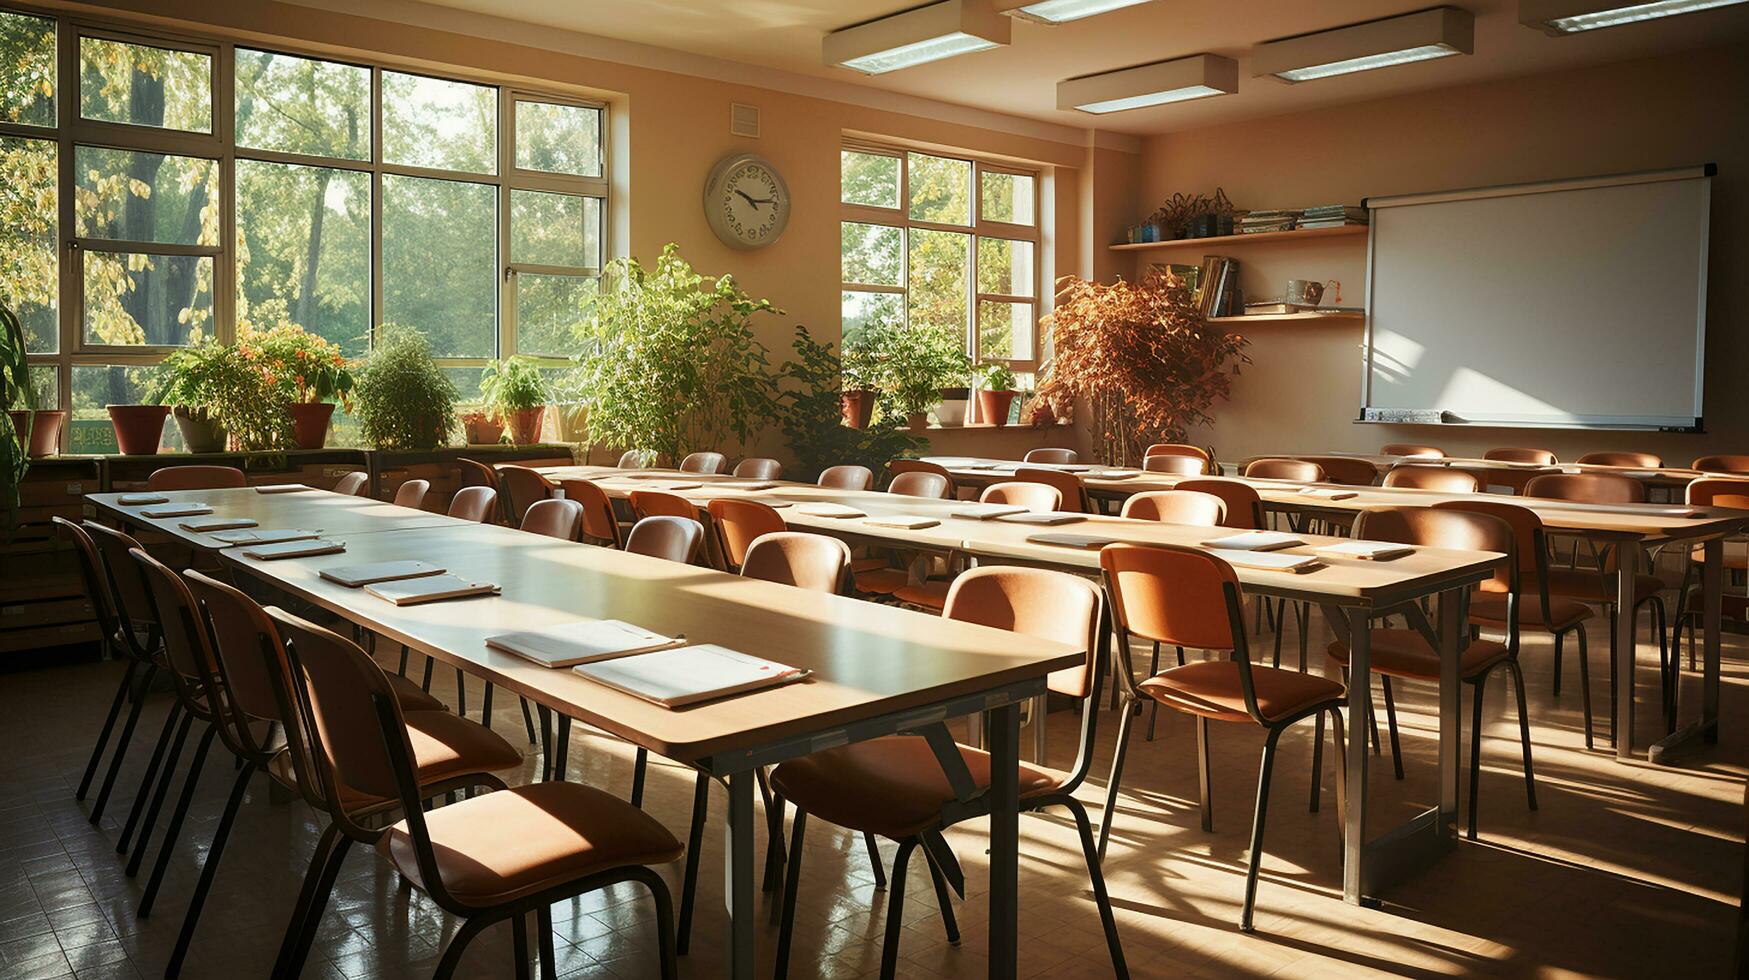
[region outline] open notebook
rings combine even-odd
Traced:
[[[1207,540],[1201,542],[1204,547],[1216,549],[1264,552],[1299,546],[1306,542],[1292,534],[1270,531],[1254,530]]]
[[[356,588],[376,583],[432,576],[445,573],[445,568],[419,560],[397,560],[332,567],[323,569],[318,573],[322,578],[350,588]]]
[[[1026,541],[1030,543],[1089,549],[1099,549],[1116,542],[1120,539],[1100,535],[1063,532],[1041,532],[1027,537]]]
[[[865,516],[865,512],[849,506],[830,502],[802,503],[796,507],[797,512],[813,516],[832,518],[853,518]]]
[[[1335,544],[1320,546],[1314,549],[1315,554],[1325,557],[1370,560],[1389,560],[1412,554],[1414,550],[1413,546],[1392,542],[1351,540]]]
[[[399,606],[406,606],[455,599],[499,594],[500,588],[497,584],[471,581],[448,573],[382,582],[364,586],[365,592]]]
[[[668,708],[675,708],[790,682],[808,676],[806,671],[708,643],[585,664],[572,668],[577,674],[619,691]]]
[[[1339,500],[1350,499],[1358,496],[1357,491],[1326,487],[1306,486],[1298,490],[1299,495],[1313,498],[1331,500]]]
[[[985,504],[980,503],[966,505],[951,511],[951,517],[980,520],[989,520],[1009,515],[1028,513],[1027,508],[1017,505],[995,504]]]
[[[1315,555],[1306,555],[1226,549],[1211,549],[1209,553],[1218,557],[1237,567],[1299,573],[1311,571],[1324,566]]]
[[[229,545],[262,545],[286,542],[313,540],[320,537],[320,531],[293,529],[251,529],[245,530],[223,531],[213,534],[214,539]]]
[[[999,516],[994,519],[1002,522],[1041,526],[1056,526],[1083,521],[1087,519],[1086,515],[1078,513],[1057,511],[1025,512]]]
[[[867,517],[864,523],[871,526],[904,529],[920,529],[932,527],[939,525],[940,520],[923,515],[889,514]]]
[[[567,623],[536,630],[519,631],[488,637],[485,642],[488,647],[515,654],[546,667],[563,668],[673,648],[686,644],[685,638],[671,638],[619,620],[596,620]]]

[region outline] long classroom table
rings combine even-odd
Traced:
[[[536,702],[669,758],[685,762],[725,783],[729,798],[725,855],[730,976],[747,979],[754,972],[754,771],[831,746],[899,732],[927,730],[950,719],[988,711],[993,778],[981,801],[974,793],[963,802],[988,808],[991,820],[989,957],[991,977],[1014,977],[1018,961],[1018,787],[1020,703],[1045,692],[1047,674],[1079,663],[1081,652],[1054,642],[842,597],[810,595],[804,604],[785,586],[494,526],[463,522],[413,525],[417,510],[377,516],[384,528],[332,534],[346,543],[345,553],[267,562],[246,558],[238,547],[217,550],[218,559],[239,572]],[[715,642],[813,671],[806,681],[677,710],[664,709],[561,670],[551,670],[485,647],[485,637],[501,632],[556,624],[581,618],[619,618],[698,642]],[[319,578],[323,567],[418,558],[503,587],[499,596],[400,608]],[[296,526],[307,513],[308,492],[266,496],[247,490],[173,493],[247,511],[265,527]],[[174,519],[148,520],[110,493],[86,498],[104,517],[175,532]],[[955,786],[973,786],[957,751],[939,756]]]
[[[1267,454],[1247,457],[1240,465],[1264,458],[1314,459],[1320,457],[1340,457],[1365,461],[1373,465],[1376,475],[1381,476],[1398,465],[1441,466],[1473,473],[1485,484],[1520,486],[1530,478],[1540,475],[1566,473],[1590,473],[1625,476],[1640,482],[1649,488],[1676,489],[1699,477],[1717,475],[1686,467],[1657,467],[1653,468],[1581,463],[1532,464],[1472,457],[1416,457],[1387,454],[1373,454],[1348,451],[1332,451],[1324,453]]]

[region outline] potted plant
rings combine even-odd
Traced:
[[[446,443],[454,421],[456,387],[437,365],[424,334],[414,329],[386,324],[379,327],[375,345],[356,381],[353,398],[364,439],[376,448],[395,450],[432,450]]]
[[[16,405],[30,406],[35,398],[30,384],[26,341],[21,325],[9,309],[0,306],[0,363],[0,404],[9,409]],[[17,430],[17,414],[9,411],[0,422],[4,429],[0,431],[0,490],[7,513],[6,527],[12,528],[17,522],[21,482],[30,465],[26,450],[30,435]]]
[[[1004,364],[993,362],[984,366],[981,372],[981,384],[978,393],[979,419],[997,427],[1006,426],[1012,404],[1017,395],[1015,374]]]
[[[464,442],[468,445],[478,446],[485,445],[496,445],[502,442],[505,428],[502,420],[492,413],[479,406],[468,406],[457,413],[463,429]]]
[[[8,308],[0,305],[0,349],[4,350],[7,370],[16,368],[22,381],[11,392],[5,403],[18,444],[27,447],[27,457],[38,458],[53,455],[58,449],[60,432],[66,420],[66,412],[34,407],[47,399],[30,381],[27,357],[27,343],[20,323]]]
[[[891,418],[877,421],[862,429],[844,425],[840,386],[844,375],[839,356],[832,346],[815,340],[805,327],[797,326],[792,344],[798,359],[782,364],[783,387],[777,398],[776,420],[798,462],[792,478],[811,481],[826,467],[839,464],[861,464],[877,471],[892,459],[913,456],[928,443],[912,437]]]
[[[846,334],[843,342],[841,364],[842,374],[840,407],[842,420],[853,429],[864,429],[870,424],[879,394],[879,383],[882,371],[880,360],[883,329],[872,326]]]
[[[223,452],[232,440],[245,452],[282,450],[292,442],[292,423],[286,407],[291,395],[261,350],[247,343],[228,345],[210,339],[176,351],[164,359],[153,401],[171,407],[186,446],[192,453]]]
[[[338,344],[288,323],[251,336],[239,343],[259,348],[270,367],[291,391],[287,408],[293,422],[295,448],[308,450],[321,449],[325,444],[337,400],[350,410],[350,399],[356,380]]]
[[[481,388],[484,409],[509,429],[514,445],[528,445],[539,441],[550,388],[533,360],[521,356],[507,359],[490,361],[482,371]]]
[[[927,428],[928,410],[942,401],[945,387],[969,377],[971,366],[960,337],[947,331],[927,328],[897,328],[887,331],[881,388],[903,414],[912,429]]]

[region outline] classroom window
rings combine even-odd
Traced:
[[[200,133],[213,132],[213,60],[210,54],[87,36],[80,42],[80,116],[89,120]]]
[[[238,147],[357,161],[370,160],[372,135],[370,70],[364,67],[238,47],[235,53],[235,128]]]

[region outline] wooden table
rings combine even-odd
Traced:
[[[441,514],[403,507],[369,498],[311,489],[287,493],[262,494],[252,487],[154,492],[170,499],[168,504],[122,505],[119,498],[139,492],[87,494],[85,499],[102,515],[134,528],[160,532],[200,551],[213,552],[232,547],[208,533],[189,531],[181,526],[182,522],[226,517],[245,518],[258,522],[257,530],[295,529],[321,532],[324,537],[346,538],[352,535],[424,527],[458,527],[471,523]],[[211,514],[190,517],[148,518],[142,512],[175,504],[199,501],[214,508]]]
[[[754,968],[753,790],[755,769],[831,746],[936,725],[950,718],[989,711],[994,774],[987,798],[991,811],[990,976],[1014,976],[1017,965],[1019,703],[1044,693],[1048,673],[1077,664],[1082,654],[1061,644],[841,597],[799,594],[785,586],[488,525],[420,526],[346,535],[345,554],[268,562],[246,559],[237,548],[219,552],[222,562],[292,595],[561,713],[697,768],[725,782],[729,796],[726,865],[730,976],[751,978]],[[814,671],[804,682],[678,710],[664,709],[559,670],[550,670],[484,647],[485,637],[508,630],[610,616],[701,642],[716,642]],[[319,578],[323,566],[418,558],[503,587],[501,596],[402,608]],[[292,497],[261,497],[263,524],[283,524],[296,512]],[[956,752],[943,765],[963,766]]]
[[[1442,466],[1473,473],[1485,484],[1520,486],[1534,476],[1559,473],[1593,473],[1619,475],[1635,479],[1650,488],[1671,489],[1684,487],[1695,478],[1708,475],[1702,471],[1683,467],[1646,468],[1595,464],[1561,463],[1546,465],[1467,457],[1422,457],[1334,451],[1320,454],[1269,454],[1247,457],[1240,465],[1265,458],[1314,459],[1320,456],[1332,456],[1366,461],[1372,464],[1379,477],[1399,465]]]

